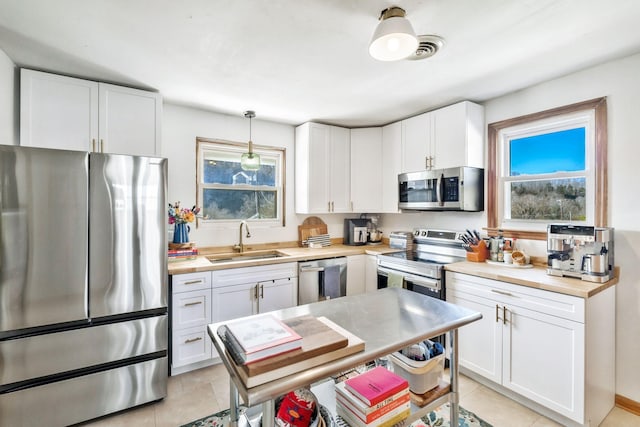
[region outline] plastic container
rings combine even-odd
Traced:
[[[426,361],[416,361],[408,358],[399,352],[394,352],[389,356],[394,368],[394,373],[404,378],[408,381],[410,390],[416,394],[423,394],[432,389],[437,387],[444,372],[444,368],[445,352]]]

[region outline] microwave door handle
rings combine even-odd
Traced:
[[[437,202],[439,206],[444,206],[443,198],[444,188],[443,189],[444,181],[444,175],[440,174],[437,179],[436,192],[437,198]]]

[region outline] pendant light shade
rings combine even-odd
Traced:
[[[255,171],[260,169],[260,158],[259,154],[253,152],[253,147],[251,121],[255,116],[255,112],[250,110],[244,112],[244,116],[249,119],[249,131],[248,152],[241,155],[241,169],[249,171]]]
[[[412,26],[408,19],[405,18],[405,11],[401,8],[395,6],[381,11],[380,21],[373,35],[369,48],[369,52],[372,57],[381,61],[394,61],[403,59],[414,53],[418,46],[418,41]]]

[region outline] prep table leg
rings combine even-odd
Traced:
[[[275,400],[268,400],[262,403],[262,411],[262,422],[261,427],[273,427],[275,420]]]
[[[239,394],[236,386],[232,379],[230,382],[230,415],[229,413],[230,421],[230,427],[237,427],[238,425],[239,413],[238,415],[239,399]]]
[[[458,382],[458,329],[453,329],[449,331],[450,345],[450,386],[451,390],[450,403],[450,427],[456,427],[459,425],[459,405]]]

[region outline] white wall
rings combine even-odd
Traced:
[[[620,281],[616,288],[617,298],[616,393],[640,402],[640,301],[640,192],[637,187],[640,158],[639,126],[640,106],[640,54],[614,61],[535,86],[485,103],[486,122],[490,123],[581,101],[606,96],[608,111],[608,167],[609,225],[615,227],[615,264],[619,266],[621,272]],[[540,250],[544,253],[544,245],[539,245]]]
[[[6,54],[0,48],[0,95],[0,125],[0,144],[11,145],[17,144],[18,126],[19,111],[17,109],[17,101],[18,95],[16,92],[19,87],[16,76],[16,66]]]
[[[187,107],[165,103],[163,107],[162,156],[169,159],[169,179],[168,198],[170,202],[180,201],[182,206],[193,206],[196,201],[196,137],[202,137],[239,142],[247,142],[249,134],[249,122],[240,112],[237,116],[224,115]],[[294,203],[294,126],[264,121],[257,119],[252,120],[252,138],[255,144],[286,148],[286,206],[285,227],[270,227],[250,225],[252,238],[244,240],[246,244],[291,241],[298,241],[298,227],[308,215],[296,215]],[[190,240],[196,242],[200,247],[234,245],[238,240],[238,225],[231,226],[201,227],[197,229],[192,225]],[[328,232],[333,237],[342,237],[343,215],[324,215],[320,217],[328,226]],[[167,231],[173,230],[171,225]]]

